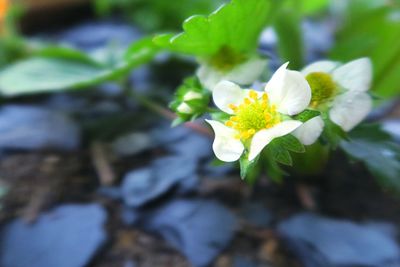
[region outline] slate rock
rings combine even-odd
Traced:
[[[400,143],[400,119],[390,119],[392,120],[387,120],[383,122],[383,130],[384,130],[391,135],[396,142]]]
[[[126,156],[130,156],[138,154],[153,147],[154,147],[154,142],[148,134],[144,133],[134,132],[136,133],[132,133],[122,136],[118,137],[117,139],[112,142],[111,146],[113,150],[116,155],[122,157]]]
[[[264,207],[261,203],[255,202],[249,202],[242,205],[240,213],[241,217],[249,223],[257,227],[266,227],[272,222],[273,218],[273,217],[270,211]]]
[[[234,259],[233,263],[233,267],[257,267],[258,265],[252,260],[242,256],[235,256]]]
[[[124,206],[121,212],[120,216],[123,223],[128,226],[137,225],[141,222],[146,218],[146,211],[129,207],[130,206]]]
[[[90,260],[106,239],[106,234],[103,228],[107,215],[104,209],[95,203],[90,205],[67,205],[61,206],[49,212],[42,214],[34,224],[27,224],[21,220],[17,219],[4,226],[1,230],[0,235],[0,266],[7,267],[85,267]]]
[[[167,144],[175,142],[189,135],[190,133],[188,129],[181,125],[176,127],[172,127],[168,124],[166,125],[164,124],[159,127],[152,129],[149,133],[152,138],[154,142],[160,145],[167,145]]]
[[[13,149],[30,150],[52,148],[67,150],[73,150],[78,148],[80,143],[80,130],[73,120],[61,113],[38,107],[32,106],[8,105],[0,108],[0,149]]]
[[[148,167],[133,170],[125,175],[121,188],[123,198],[126,205],[133,207],[140,207],[160,197],[176,187],[178,188],[178,192],[184,194],[196,189],[198,182],[198,177],[196,174],[196,164],[190,159],[184,157],[174,156],[168,156],[156,160]]]
[[[143,223],[143,227],[149,231],[159,234],[173,246],[184,254],[187,258],[194,266],[199,267],[208,266],[229,244],[233,237],[238,226],[236,218],[231,212],[221,205],[214,201],[198,200],[175,200],[152,212]]]
[[[208,162],[202,167],[202,171],[204,175],[208,178],[217,178],[215,179],[222,178],[226,178],[227,175],[234,170],[234,164],[232,163],[224,163],[220,165],[215,165],[213,164],[213,160],[212,160]]]
[[[129,25],[115,21],[91,21],[74,27],[60,34],[57,38],[62,42],[67,43],[85,51],[92,51],[106,46],[111,44],[116,45],[127,46],[133,41],[141,37],[141,33],[135,28]]]
[[[304,213],[293,217],[281,223],[278,228],[279,232],[291,242],[292,239],[294,243],[302,242],[316,250],[333,266],[350,266],[354,265],[361,266],[375,266],[373,267],[389,266],[389,264],[400,262],[400,248],[388,227],[383,228],[376,225],[358,224],[343,220],[338,220],[321,217],[313,214]]]
[[[105,197],[116,200],[120,200],[122,199],[122,195],[121,188],[119,187],[107,186],[103,186],[99,188],[98,187],[97,194]]]
[[[168,143],[166,147],[171,152],[184,157],[197,161],[212,156],[212,140],[207,137],[194,132],[192,132],[185,137],[178,140],[176,142]]]
[[[286,243],[287,248],[291,251],[295,253],[295,254],[299,259],[304,267],[337,267],[328,262],[328,259],[311,245],[304,241],[296,239],[288,239]]]

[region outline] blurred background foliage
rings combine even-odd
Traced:
[[[179,30],[183,21],[194,14],[200,14],[205,15],[214,10],[227,1],[221,0],[177,0],[173,1],[157,0],[95,0],[94,2],[97,13],[102,16],[106,16],[111,14],[116,11],[123,14],[125,18],[149,32],[156,32],[162,30]]]
[[[276,12],[273,27],[278,40],[277,49],[282,61],[290,61],[292,69],[300,69],[308,63],[305,54],[304,34],[302,24],[306,20],[317,21],[329,19],[335,28],[335,38],[330,52],[325,55],[326,58],[341,61],[348,61],[361,57],[370,57],[374,64],[374,80],[373,91],[378,98],[387,99],[400,95],[397,75],[400,71],[400,14],[399,1],[389,0],[357,0],[341,1],[319,0],[285,0]],[[92,0],[93,8],[97,14],[103,17],[112,16],[123,17],[146,33],[178,32],[184,20],[195,14],[208,14],[227,1],[219,0],[179,0],[175,1],[153,0]],[[29,54],[32,48],[28,48],[19,35],[15,25],[23,12],[22,6],[27,2],[26,9],[39,3],[31,1],[18,1],[19,5],[8,9],[8,13],[2,21],[2,36],[0,42],[0,67]],[[45,6],[46,1],[40,1],[41,6]],[[50,5],[55,5],[53,1],[48,1]],[[88,2],[86,1],[71,1],[75,2]]]
[[[388,98],[399,95],[399,91],[400,55],[400,10],[399,1],[392,1],[374,0],[370,1],[354,0],[350,0],[345,7],[338,7],[337,12],[341,22],[336,37],[336,41],[329,56],[333,59],[343,61],[347,61],[358,57],[367,56],[372,59],[374,67],[373,91],[379,96],[384,98]]]

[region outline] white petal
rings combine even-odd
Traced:
[[[318,139],[322,132],[324,127],[324,123],[320,115],[305,122],[292,133],[296,138],[298,138],[301,143],[305,145],[310,145],[316,142],[317,138]]]
[[[188,101],[196,99],[201,99],[203,97],[201,93],[196,92],[192,91],[188,91],[183,97],[184,102],[185,101]]]
[[[371,97],[367,94],[363,92],[351,91],[350,91],[338,96],[335,100],[329,114],[332,121],[341,127],[344,131],[349,131],[362,121],[368,115],[372,108],[372,101]]]
[[[215,138],[213,144],[213,150],[217,158],[225,162],[232,162],[238,160],[244,151],[244,147],[241,141],[233,137],[237,133],[234,130],[217,121],[209,120],[205,120],[210,124],[213,129],[215,134]]]
[[[251,84],[259,78],[262,73],[266,68],[267,64],[267,60],[265,59],[260,58],[256,57],[251,59],[236,67],[225,75],[223,79],[228,80],[234,82],[241,85],[249,85]]]
[[[201,84],[207,89],[211,91],[213,90],[217,83],[223,80],[224,73],[219,71],[205,63],[202,63],[196,73],[196,74],[199,79]]]
[[[216,106],[223,111],[229,114],[233,114],[233,111],[229,107],[230,104],[238,105],[241,104],[244,99],[246,95],[246,91],[242,89],[237,85],[231,82],[227,81],[220,81],[215,87],[213,91],[213,100]]]
[[[199,68],[196,73],[197,76],[204,87],[213,92],[215,86],[221,81],[224,80],[232,81],[241,85],[247,85],[251,84],[259,78],[265,68],[267,64],[267,60],[262,58],[254,57],[243,63],[239,65],[233,69],[228,71],[223,71],[219,70],[204,62],[200,62],[201,64]]]
[[[287,120],[289,121],[284,121],[269,129],[262,130],[258,132],[253,136],[250,147],[249,158],[250,161],[255,159],[259,153],[263,150],[263,148],[271,142],[275,138],[286,135],[292,132],[302,124],[302,122],[293,120]]]
[[[271,103],[277,105],[278,111],[283,114],[294,115],[299,113],[305,109],[309,105],[311,98],[311,90],[309,84],[300,72],[288,70],[286,69],[288,62],[279,68],[272,77],[270,81],[266,84],[265,90],[269,97]]]
[[[372,64],[369,58],[362,58],[350,62],[344,65],[339,67],[333,71],[333,79],[344,88],[348,90],[353,90],[366,92],[370,88],[372,79]]]
[[[187,104],[183,102],[184,103],[182,103],[177,107],[177,111],[181,113],[187,114],[191,114],[193,111],[193,109]]]
[[[319,72],[330,73],[336,68],[339,66],[339,63],[337,62],[325,60],[321,61],[318,61],[309,65],[304,68],[301,72],[304,76],[306,76],[311,73],[315,72]]]

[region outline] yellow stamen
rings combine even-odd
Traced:
[[[230,119],[224,124],[227,126],[234,129],[238,132],[234,137],[238,139],[245,140],[251,138],[257,131],[270,128],[277,124],[281,121],[281,115],[277,111],[276,106],[269,103],[268,95],[264,92],[260,97],[257,92],[253,90],[250,90],[247,96],[239,106],[237,106],[232,104],[228,106],[234,111],[234,115],[230,117]]]
[[[249,97],[253,99],[253,100],[257,100],[258,99],[258,95],[256,91],[252,90],[249,92]]]
[[[233,104],[229,104],[229,108],[234,111],[235,111],[239,108],[237,106]]]
[[[229,120],[230,121],[226,121],[225,124],[225,125],[229,127],[233,127],[234,125],[234,123],[233,122]]]

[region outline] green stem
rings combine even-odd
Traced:
[[[139,102],[142,106],[155,113],[171,121],[175,120],[177,118],[176,114],[165,108],[159,104],[143,95],[136,92],[130,87],[125,86],[125,93]],[[192,122],[188,122],[184,123],[184,127],[186,127],[210,138],[214,137],[213,136],[212,132],[207,128],[200,124]]]

